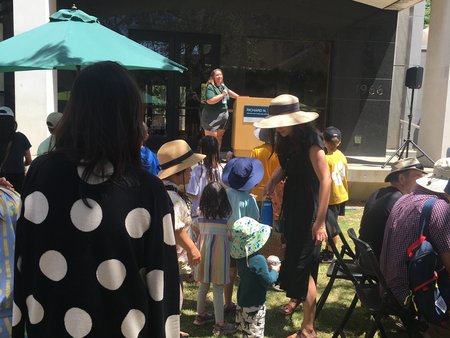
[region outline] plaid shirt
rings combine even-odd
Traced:
[[[380,267],[388,285],[398,300],[403,304],[406,298],[410,293],[408,284],[407,267],[407,247],[419,238],[419,225],[420,215],[425,201],[431,198],[438,198],[438,196],[432,195],[430,191],[418,186],[414,192],[403,196],[397,201],[392,210],[386,224],[380,260]],[[444,199],[438,199],[433,207],[429,225],[428,223],[430,237],[428,239],[439,254],[450,251],[450,206]]]

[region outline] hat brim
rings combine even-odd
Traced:
[[[254,123],[254,127],[261,128],[274,128],[291,126],[301,124],[307,123],[313,121],[319,117],[319,114],[315,112],[298,111],[298,112],[289,113],[277,115],[268,116],[261,120]]]
[[[228,186],[234,189],[241,191],[248,191],[255,187],[262,179],[264,175],[264,168],[261,162],[257,159],[251,158],[252,162],[252,167],[253,165],[252,171],[248,179],[243,186],[237,186],[234,182],[232,177],[230,177],[234,163],[240,158],[236,157],[229,161],[223,170],[222,175],[222,182]]]
[[[248,257],[249,256],[255,253],[261,249],[267,242],[270,237],[271,233],[271,227],[264,224],[260,224],[260,228],[258,232],[258,236],[252,236],[252,239],[256,239],[251,243],[246,243],[247,251],[242,247],[242,243],[234,237],[232,237],[230,252],[231,257],[235,259],[245,258],[247,253]],[[260,239],[259,244],[257,239]]]
[[[253,133],[256,138],[261,141],[265,143],[270,143],[270,134],[269,136],[270,129],[268,128],[255,128]]]
[[[447,185],[448,181],[448,179],[442,179],[434,177],[434,176],[433,172],[429,174],[416,180],[416,183],[422,187],[433,192],[438,193],[445,193],[445,189]]]
[[[390,180],[391,176],[395,173],[402,172],[410,170],[415,170],[420,172],[424,174],[427,174],[427,172],[423,170],[417,169],[419,168],[410,167],[408,168],[404,168],[397,170],[391,172],[385,177],[384,182],[390,182]]]
[[[170,167],[166,169],[162,169],[158,174],[159,179],[164,179],[174,174],[184,170],[197,164],[201,161],[206,157],[206,155],[197,153],[193,153],[192,155],[180,163]]]

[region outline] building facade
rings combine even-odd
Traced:
[[[320,112],[318,128],[334,125],[343,131],[343,151],[349,155],[384,156],[388,145],[392,106],[405,104],[397,98],[392,102],[395,79],[396,59],[398,52],[398,12],[379,9],[349,0],[288,0],[281,3],[269,1],[249,2],[227,1],[178,1],[162,2],[130,0],[126,2],[97,0],[99,1],[79,1],[77,5],[79,9],[98,17],[102,24],[129,37],[187,67],[188,71],[182,74],[159,71],[133,71],[146,103],[146,121],[152,133],[149,146],[154,149],[169,139],[184,138],[195,148],[201,133],[199,125],[199,111],[202,105],[202,89],[212,69],[222,68],[226,85],[241,95],[260,97],[274,97],[285,92],[298,96],[304,108]],[[21,74],[16,73],[14,94],[18,119],[33,133],[24,116],[34,114],[32,119],[40,118],[45,133],[45,117],[50,111],[52,104],[22,106],[18,103],[28,80],[19,80]],[[57,71],[41,80],[49,86],[48,91],[54,95],[54,109],[62,110],[75,73],[66,71]],[[61,0],[57,2],[38,0],[48,11],[72,7],[72,2]],[[232,130],[228,129],[224,143],[225,150],[231,145]],[[30,5],[24,0],[15,0],[15,10]],[[10,94],[5,88],[4,97],[6,103]],[[394,127],[398,134],[399,122],[394,121]],[[33,129],[37,128],[38,123],[33,123]],[[46,136],[40,133],[42,139]]]

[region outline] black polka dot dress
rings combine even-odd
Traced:
[[[13,337],[24,337],[26,332],[29,338],[96,337],[124,337],[128,338],[149,337],[179,337],[179,277],[171,208],[162,181],[139,168],[129,168],[122,179],[113,183],[98,176],[91,176],[86,183],[82,179],[83,168],[75,166],[61,154],[54,153],[38,157],[31,165],[23,187],[21,216],[17,224],[13,316]],[[104,165],[104,170],[111,173],[112,166]]]

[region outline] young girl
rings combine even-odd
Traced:
[[[210,283],[213,283],[213,299],[215,319],[215,323],[213,331],[214,335],[235,333],[236,329],[234,325],[229,323],[224,323],[224,311],[223,302],[224,284],[229,282],[230,251],[229,236],[230,232],[227,226],[227,220],[230,215],[232,210],[225,190],[220,182],[211,182],[204,189],[200,202],[200,208],[201,216],[198,220],[198,225],[200,234],[197,244],[201,254],[201,259],[200,263],[195,270],[195,280],[200,283],[197,299],[197,315],[194,321],[194,325],[203,325],[211,321],[212,317],[205,312],[206,295],[209,290]]]
[[[330,199],[328,207],[329,213],[329,217],[332,217],[337,223],[338,216],[345,216],[345,203],[349,200],[348,191],[348,186],[347,182],[348,168],[347,160],[345,156],[338,148],[341,143],[341,131],[335,127],[331,126],[324,129],[323,133],[324,145],[327,151],[326,157],[332,180],[331,185]],[[329,244],[321,253],[321,262],[330,262],[333,258],[333,252],[331,246]],[[332,240],[336,243],[337,239],[336,235]]]
[[[191,176],[186,191],[189,195],[192,203],[191,213],[194,218],[198,215],[198,209],[203,190],[209,182],[217,181],[222,182],[222,174],[223,168],[220,163],[219,146],[218,140],[213,136],[204,136],[200,141],[200,152],[206,156],[200,165],[196,166],[192,169]]]

